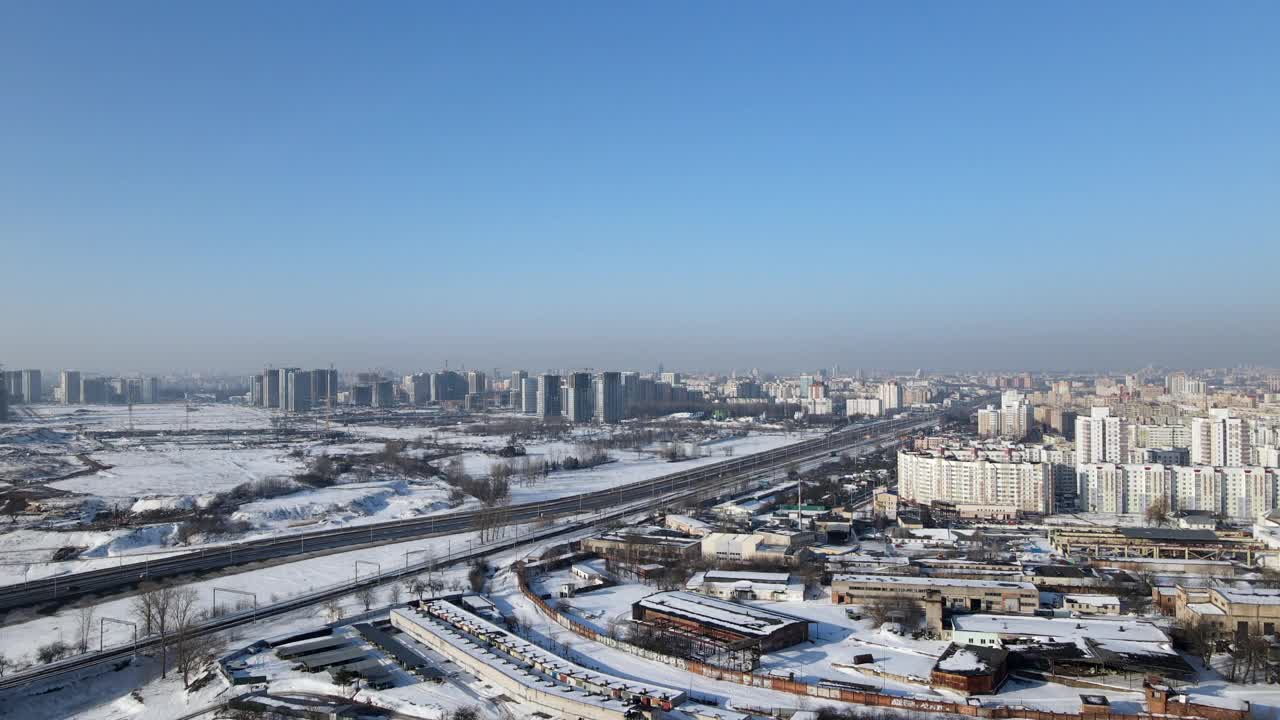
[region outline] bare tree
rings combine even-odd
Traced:
[[[169,639],[168,634],[172,612],[179,591],[175,587],[151,585],[133,599],[132,606],[133,612],[145,629],[148,635],[154,633],[160,635],[161,664],[162,678],[167,676],[168,649]]]
[[[1150,502],[1145,511],[1145,518],[1148,524],[1159,526],[1163,526],[1169,523],[1170,519],[1170,502],[1167,496],[1161,495]]]
[[[182,674],[184,687],[190,688],[192,675],[212,658],[217,642],[212,634],[200,634],[198,625],[207,615],[198,607],[198,593],[194,588],[186,587],[177,590],[169,609],[169,624],[171,629],[176,669]]]
[[[375,603],[377,598],[376,591],[372,586],[365,586],[356,591],[355,596],[362,605],[365,612],[368,612]]]
[[[336,598],[332,598],[322,603],[322,608],[330,623],[336,622],[344,617],[344,611],[341,602]]]
[[[876,598],[866,605],[864,609],[877,626],[889,622],[897,622],[903,625],[904,629],[910,630],[918,626],[924,618],[924,611],[921,605],[908,596],[889,595]]]
[[[403,592],[401,584],[393,583],[388,590],[388,594],[391,604],[400,604],[402,599]]]
[[[1197,657],[1201,659],[1202,663],[1208,668],[1215,653],[1219,634],[1219,626],[1206,618],[1202,617],[1195,621],[1180,623],[1180,628],[1184,637]]]
[[[90,646],[90,642],[93,629],[93,624],[96,608],[90,604],[85,604],[77,609],[76,613],[77,627],[77,648],[80,653],[86,653]]]

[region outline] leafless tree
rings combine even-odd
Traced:
[[[89,650],[96,608],[91,604],[85,604],[77,609],[76,613],[77,627],[77,648],[80,653],[84,653]]]
[[[365,612],[368,612],[376,601],[377,597],[375,588],[371,586],[365,586],[356,591],[355,596],[362,605]]]
[[[897,622],[902,624],[905,629],[914,629],[924,620],[924,611],[921,605],[908,596],[889,595],[877,598],[866,605],[864,609],[877,626],[889,622]]]
[[[175,587],[151,585],[136,596],[132,602],[132,608],[135,616],[146,629],[147,634],[154,633],[160,635],[161,664],[162,678],[167,677],[167,669],[170,621],[179,590]]]
[[[1183,635],[1192,650],[1205,666],[1209,667],[1216,650],[1219,634],[1219,626],[1206,618],[1202,617],[1193,622],[1184,622],[1179,625]]]
[[[1159,526],[1164,526],[1170,522],[1170,502],[1168,497],[1162,495],[1151,501],[1145,511],[1145,518],[1148,524]]]
[[[331,623],[341,620],[344,616],[344,610],[339,599],[335,598],[331,598],[322,604],[322,608],[326,616]]]
[[[212,657],[218,643],[212,634],[200,634],[198,625],[207,615],[198,607],[198,592],[193,588],[188,587],[177,590],[169,608],[171,633],[176,668],[182,674],[184,686],[189,689],[193,675]]]
[[[400,584],[393,583],[388,590],[388,594],[391,604],[400,604],[402,599],[403,592]]]

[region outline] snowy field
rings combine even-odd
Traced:
[[[50,487],[118,502],[151,496],[178,498],[187,501],[230,489],[242,483],[275,477],[286,478],[303,471],[304,464],[280,448],[208,447],[191,447],[176,443],[149,444],[135,448],[92,453],[93,459],[110,467],[97,473],[51,483]],[[174,507],[181,507],[184,502],[175,502]]]
[[[467,472],[474,477],[485,477],[498,462],[560,461],[581,451],[581,442],[606,437],[612,430],[595,426],[572,427],[564,440],[528,441],[526,459],[505,460],[496,451],[508,443],[505,435],[478,435],[454,426],[401,428],[359,424],[340,428],[356,438],[336,441],[315,439],[279,440],[264,431],[260,437],[220,435],[218,430],[268,428],[272,415],[265,409],[227,405],[207,405],[192,413],[191,427],[206,430],[198,435],[114,438],[104,442],[85,440],[83,428],[127,429],[127,408],[39,406],[40,420],[26,419],[0,435],[0,464],[6,449],[20,448],[22,456],[11,461],[30,466],[34,451],[54,462],[50,474],[54,476],[87,467],[71,453],[82,452],[106,468],[47,483],[46,487],[65,496],[41,499],[44,516],[33,516],[0,533],[0,585],[82,571],[261,536],[345,525],[373,523],[479,507],[475,499],[450,500],[451,489],[441,480],[413,479],[387,472],[344,475],[336,486],[317,489],[303,486],[290,494],[246,502],[229,519],[247,524],[247,530],[189,538],[179,545],[177,528],[185,513],[207,506],[217,495],[249,482],[296,477],[317,456],[381,454],[388,438],[444,443],[457,450]],[[589,469],[553,471],[532,481],[512,478],[509,502],[519,504],[603,490],[801,441],[807,435],[779,432],[732,436],[733,426],[701,442],[681,443],[690,459],[672,463],[661,457],[661,446],[608,451],[612,461]],[[187,415],[182,404],[134,407],[134,428],[187,426]],[[150,517],[151,523],[117,528],[98,524],[92,532],[81,529],[103,513],[121,512]],[[54,560],[55,553],[73,548],[80,551],[71,560]],[[406,455],[427,452],[411,448]]]
[[[226,404],[192,404],[188,413],[187,405],[180,403],[134,405],[131,412],[127,405],[105,405],[83,406],[43,405],[31,406],[39,425],[61,425],[77,427],[86,430],[127,430],[131,427],[136,430],[156,430],[269,429],[274,412],[265,408]]]

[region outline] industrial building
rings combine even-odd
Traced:
[[[669,627],[707,637],[718,642],[733,644],[747,642],[758,644],[761,651],[766,652],[792,646],[809,639],[809,620],[764,609],[682,591],[670,591],[652,594],[634,603],[632,607],[632,620],[662,627]]]

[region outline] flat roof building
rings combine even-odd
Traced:
[[[754,642],[765,652],[795,645],[809,639],[808,620],[762,608],[745,605],[683,591],[658,592],[641,599],[632,605],[632,619],[660,626],[670,626],[727,643]]]

